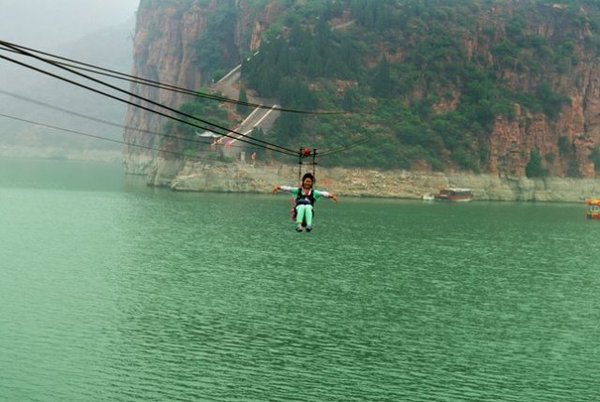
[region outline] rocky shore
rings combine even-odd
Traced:
[[[450,186],[467,187],[473,190],[475,200],[488,201],[581,202],[588,198],[600,196],[600,187],[595,179],[550,178],[530,179],[523,177],[515,177],[484,174],[478,175],[464,173],[416,172],[402,170],[384,171],[365,169],[321,168],[317,170],[317,187],[331,191],[341,196],[362,197],[379,197],[409,199],[421,199],[423,195],[437,193],[441,188]],[[298,166],[277,164],[252,166],[244,163],[192,162],[184,163],[164,160],[156,164],[148,177],[148,185],[167,186],[176,191],[246,192],[267,193],[277,184],[295,185],[298,180]]]

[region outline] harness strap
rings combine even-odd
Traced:
[[[314,195],[314,191],[312,188],[307,195],[304,193],[304,189],[301,187],[299,188],[298,189],[298,193],[296,197],[296,205],[314,205],[315,201]]]

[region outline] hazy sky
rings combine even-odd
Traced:
[[[67,56],[80,60],[94,63],[128,72],[128,61],[131,56],[132,35],[123,31],[128,27],[133,35],[134,25],[125,23],[133,20],[140,0],[0,0],[0,39],[40,50]],[[126,107],[122,104],[0,59],[0,90],[40,101],[98,118],[102,118],[121,124]],[[0,112],[21,118],[27,118],[46,123],[115,138],[121,138],[122,130],[104,126],[92,127],[90,121],[76,118],[44,107],[13,98],[5,93],[0,95]],[[51,131],[2,117],[0,121],[0,143],[13,135],[20,141],[31,133],[40,133],[41,138]],[[49,137],[67,143],[75,143],[82,138],[73,135],[52,132]],[[1,53],[34,65],[39,64],[30,58],[22,58],[3,52]],[[103,142],[97,141],[91,146],[102,146]],[[60,70],[60,75],[69,76],[64,72]],[[45,63],[40,68],[49,69]],[[122,67],[117,67],[119,60]]]
[[[119,24],[134,16],[140,0],[0,0],[0,39],[34,47],[42,47],[48,49],[52,49],[61,44],[75,40],[82,36],[104,28],[110,26]]]

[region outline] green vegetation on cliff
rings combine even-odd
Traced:
[[[600,50],[600,1],[574,0],[564,3],[549,3],[537,0],[249,0],[242,2],[232,0],[141,0],[140,8],[172,5],[180,10],[198,6],[206,12],[205,27],[195,43],[199,67],[206,81],[219,78],[238,63],[243,63],[239,98],[247,99],[246,91],[274,100],[283,107],[307,110],[337,110],[345,112],[339,115],[318,116],[282,113],[271,132],[257,134],[267,140],[293,149],[308,146],[324,150],[343,146],[365,138],[370,140],[346,153],[333,154],[322,162],[326,164],[383,168],[410,168],[455,169],[483,172],[494,166],[504,169],[508,154],[518,147],[518,174],[539,177],[553,174],[579,176],[585,167],[581,149],[574,151],[575,137],[573,120],[565,123],[560,120],[578,98],[583,106],[589,82],[589,67]],[[522,140],[508,145],[493,140],[500,124]],[[188,104],[183,107],[201,115],[224,119],[216,109],[208,111],[205,105]],[[523,140],[539,122],[548,133],[546,140]],[[600,170],[597,148],[588,147],[589,160]],[[260,31],[260,46],[257,53],[251,47]],[[244,108],[237,108],[238,116],[249,112]]]
[[[200,138],[196,134],[202,134],[202,130],[188,124],[181,122],[170,121],[165,124],[164,131],[171,137],[163,137],[163,141],[161,147],[179,152],[183,152],[186,156],[192,157],[196,157],[199,149],[205,150],[209,148],[210,139]],[[185,103],[178,109],[182,112],[194,117],[194,119],[186,117],[182,117],[183,121],[209,128],[213,128],[213,126],[202,122],[197,119],[209,122],[222,127],[229,127],[230,123],[228,119],[227,111],[219,106],[219,104],[211,100],[198,98],[194,101]],[[179,140],[174,143],[171,138],[178,138]],[[208,92],[208,89],[204,88],[202,92]]]
[[[492,15],[495,1],[391,0],[283,1],[288,7],[266,35],[259,53],[243,63],[243,77],[248,86],[263,96],[278,99],[284,107],[307,109],[339,109],[350,113],[336,117],[303,117],[287,114],[280,117],[270,139],[290,147],[305,145],[327,148],[343,145],[365,136],[372,140],[350,154],[332,155],[328,163],[389,168],[408,168],[417,163],[425,163],[437,170],[451,166],[476,172],[487,169],[489,154],[489,136],[496,118],[503,117],[509,121],[515,119],[515,103],[528,113],[544,115],[553,122],[570,99],[559,90],[552,78],[569,72],[577,66],[582,49],[577,46],[598,47],[597,27],[593,16],[599,15],[600,2],[573,1],[557,7],[537,1],[512,2],[512,12],[502,11]],[[561,27],[560,31],[543,35],[530,28],[550,17],[554,20],[548,26]],[[514,77],[527,81],[516,86]],[[580,11],[586,5],[586,14]]]

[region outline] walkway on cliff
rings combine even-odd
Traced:
[[[252,91],[248,91],[247,95],[249,103],[262,104],[273,104],[272,108],[268,109],[264,108],[255,108],[244,120],[240,125],[232,130],[245,136],[249,136],[255,128],[260,128],[265,132],[269,131],[280,114],[280,111],[275,110],[278,106],[272,101],[255,96]],[[240,90],[239,83],[241,76],[241,64],[239,64],[227,74],[213,85],[212,89],[219,92],[224,96],[231,99],[238,99]],[[230,133],[229,134],[233,139],[227,140],[226,144],[231,144],[237,141],[242,135]],[[226,142],[223,137],[219,142]]]

